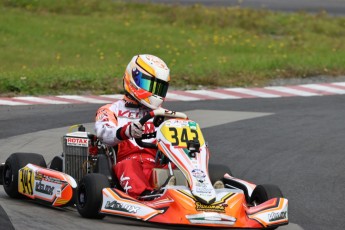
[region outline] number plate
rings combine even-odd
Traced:
[[[186,148],[187,146],[187,142],[193,140],[198,140],[200,144],[201,147],[205,142],[198,124],[196,122],[189,120],[182,120],[174,119],[172,120],[168,120],[168,121],[164,123],[160,130],[163,135],[167,141],[171,143],[172,146],[180,147],[182,148]]]
[[[19,174],[19,184],[18,188],[20,193],[26,194],[30,196],[34,195],[33,194],[34,184],[34,174],[33,170],[28,167],[23,167],[25,168],[20,169]]]

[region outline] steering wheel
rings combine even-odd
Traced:
[[[188,118],[186,114],[179,112],[172,111],[161,109],[155,109],[157,110],[153,110],[140,119],[139,122],[142,125],[144,125],[147,121],[156,116],[160,116],[172,118],[182,118],[186,119]],[[136,138],[135,140],[138,145],[139,146],[145,148],[158,149],[157,144],[153,143],[149,143],[145,142],[142,141],[143,138]]]

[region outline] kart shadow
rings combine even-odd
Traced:
[[[166,229],[183,230],[210,229],[210,227],[206,227],[198,226],[193,227],[186,225],[172,225],[155,223],[145,222],[140,220],[134,219],[130,219],[125,217],[111,216],[106,216],[102,221],[110,224],[123,225],[127,227],[130,226],[135,227],[139,227],[149,229]],[[220,230],[223,229],[230,229],[228,228],[215,228]]]

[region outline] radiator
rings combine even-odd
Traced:
[[[64,168],[64,172],[71,176],[79,183],[83,176],[90,171],[90,163],[88,160],[90,141],[88,137],[87,132],[82,132],[78,131],[78,132],[69,133],[64,136],[63,137]]]

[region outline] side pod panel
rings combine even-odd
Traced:
[[[73,193],[77,186],[76,181],[70,176],[61,172],[50,169],[44,168],[32,164],[28,164],[19,170],[18,179],[18,191],[22,194],[30,198],[40,202],[46,204],[56,207],[62,207],[68,205],[73,198]]]

